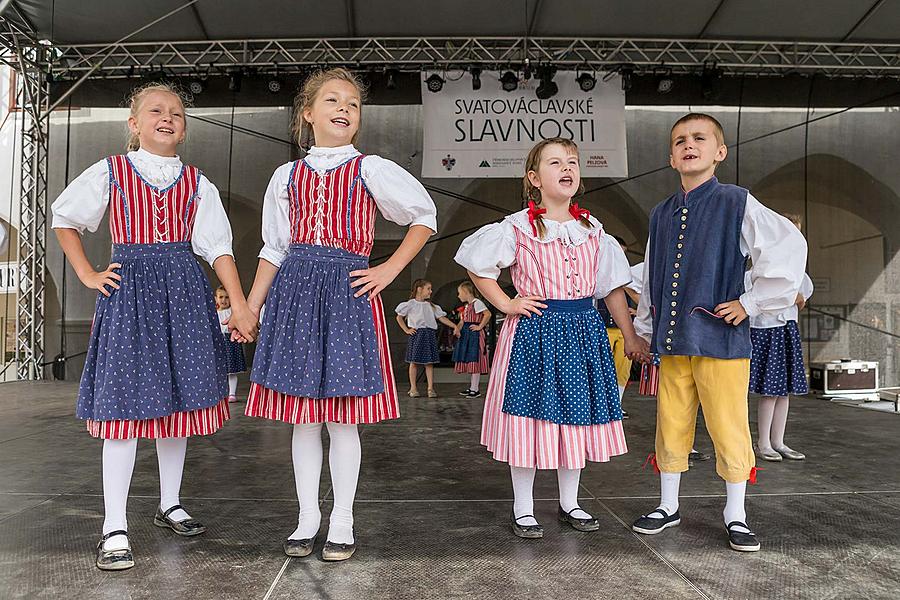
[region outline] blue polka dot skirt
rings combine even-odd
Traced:
[[[406,363],[423,364],[435,364],[440,362],[438,347],[437,342],[436,330],[424,327],[416,330],[414,334],[408,337],[406,356]]]
[[[112,261],[123,265],[117,272],[121,276],[120,289],[111,291],[111,296],[98,295],[85,365],[80,385],[76,413],[79,418],[98,421],[150,419],[214,406],[227,396],[224,342],[213,301],[209,282],[193,254],[189,242],[146,244],[114,244]]]
[[[770,328],[750,328],[752,351],[749,392],[770,396],[802,395],[808,393],[808,385],[803,359],[802,342],[796,321],[788,321],[785,326]]]
[[[289,395],[310,398],[325,398],[349,396],[370,396],[385,392],[371,304],[366,295],[355,298],[349,272],[368,268],[368,258],[342,249],[306,244],[294,244],[279,269],[267,298],[250,379],[255,384]]]
[[[622,419],[622,415],[613,356],[601,316],[594,308],[590,298],[578,300],[546,300],[547,307],[540,316],[519,319],[512,347],[502,410],[507,414],[532,418],[560,424],[584,425],[605,424]]]
[[[225,350],[226,370],[228,374],[232,374],[241,373],[247,370],[247,367],[242,344],[240,343],[231,341],[230,337],[230,333],[223,335],[225,342]]]

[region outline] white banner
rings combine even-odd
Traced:
[[[0,262],[0,294],[16,294],[18,289],[19,262]]]
[[[560,71],[553,77],[560,91],[550,99],[540,101],[534,93],[540,81],[534,76],[513,92],[502,91],[499,80],[500,73],[486,71],[481,74],[482,88],[472,91],[471,78],[467,73],[447,72],[442,90],[436,93],[428,91],[425,80],[431,73],[422,72],[422,89],[424,128],[422,177],[430,178],[523,177],[525,158],[534,144],[542,139],[560,137],[574,140],[579,147],[582,177],[627,177],[625,118],[625,97],[619,76],[615,75],[603,82],[603,73],[598,73],[594,89],[588,92],[581,90],[572,71]]]

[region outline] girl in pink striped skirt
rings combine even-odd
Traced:
[[[615,239],[604,232],[600,223],[571,200],[581,187],[577,146],[569,140],[557,138],[540,141],[527,156],[524,189],[529,208],[510,215],[500,223],[485,226],[464,241],[454,259],[468,270],[470,277],[487,300],[508,316],[498,337],[485,403],[481,441],[497,460],[510,464],[515,499],[511,523],[514,534],[524,538],[541,538],[544,530],[534,516],[532,491],[536,469],[556,469],[560,495],[558,518],[581,531],[597,531],[600,523],[578,505],[577,495],[580,476],[586,460],[604,462],[627,451],[613,358],[603,321],[593,306],[592,298],[604,298],[614,319],[623,332],[627,354],[638,357],[642,345],[633,330],[622,287],[631,281],[628,261]],[[501,270],[509,266],[518,297],[510,299],[496,283]]]
[[[99,290],[76,411],[93,437],[103,438],[102,468],[105,515],[102,537],[97,547],[96,566],[103,570],[123,570],[135,565],[127,534],[126,506],[139,438],[155,439],[159,465],[160,501],[153,523],[185,537],[203,533],[206,529],[178,503],[188,437],[212,434],[229,418],[224,343],[207,278],[193,255],[198,253],[212,265],[232,300],[231,325],[246,342],[255,336],[257,319],[247,308],[233,258],[231,227],[215,186],[195,167],[183,164],[175,152],[186,132],[184,105],[174,88],[156,83],[137,90],[131,98],[129,153],[98,161],[68,185],[53,204],[53,227],[70,264],[86,287]],[[108,207],[113,263],[96,273],[85,253],[80,234],[96,231]]]
[[[436,228],[436,207],[422,185],[400,166],[379,156],[364,156],[353,146],[360,124],[363,91],[355,76],[345,69],[333,69],[310,75],[297,98],[294,129],[301,142],[315,141],[303,159],[280,166],[272,177],[263,202],[263,248],[248,304],[258,313],[265,302],[265,311],[251,374],[251,388],[245,414],[289,423],[293,426],[292,454],[296,487],[300,508],[296,527],[282,545],[287,555],[301,557],[311,554],[321,521],[319,490],[323,457],[322,428],[327,428],[330,439],[329,459],[334,501],[322,557],[326,561],[348,560],[356,548],[353,508],[360,467],[359,424],[370,424],[399,417],[397,393],[392,373],[385,318],[380,293],[416,255]],[[388,260],[369,269],[368,259],[373,247],[376,210],[393,222],[410,227],[402,243]]]

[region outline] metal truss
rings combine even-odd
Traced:
[[[900,44],[863,43],[629,38],[528,38],[524,37],[480,38],[443,37],[439,38],[349,38],[141,42],[63,46],[56,47],[60,57],[55,66],[55,77],[73,78],[94,68],[104,77],[127,77],[146,69],[162,69],[170,75],[194,75],[209,71],[248,68],[289,72],[316,66],[336,64],[360,68],[395,68],[400,70],[451,69],[477,65],[485,69],[519,68],[527,64],[552,64],[558,68],[602,70],[629,68],[636,73],[658,72],[691,73],[712,65],[727,74],[779,75],[791,73],[818,73],[831,76],[870,77],[900,77]]]
[[[18,250],[19,277],[17,294],[16,349],[17,379],[39,379],[43,378],[44,333],[47,183],[49,136],[49,123],[45,117],[49,106],[49,87],[46,74],[51,56],[49,47],[36,41],[34,37],[8,20],[1,20],[0,53],[2,61],[16,70],[22,122],[19,152],[20,166]]]

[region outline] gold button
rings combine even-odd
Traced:
[[[672,300],[671,305],[673,308],[677,306],[677,302]]]
[[[673,278],[677,279],[678,277],[679,279],[679,273],[673,273]]]
[[[677,288],[678,283],[676,282],[672,282],[672,286],[673,288]]]
[[[676,317],[677,312],[673,310],[670,314],[674,317],[675,315]]]
[[[681,215],[681,220],[684,221],[686,221],[687,217],[683,215],[682,217]]]
[[[685,214],[689,211],[688,210],[685,206],[685,208],[682,208],[682,213]]]
[[[684,235],[683,234],[679,234],[678,240],[682,240],[684,239]],[[679,247],[681,247],[680,245]]]
[[[671,294],[673,297],[677,296],[677,291],[672,290]]]
[[[683,230],[686,229],[686,224],[683,223],[681,226],[682,231]]]
[[[682,258],[682,254],[681,253],[677,253],[676,257],[677,259],[681,259]],[[679,247],[683,245],[679,244]]]
[[[674,326],[676,325],[676,321],[672,320],[671,322],[670,320],[670,326]]]
[[[669,345],[672,341],[672,339],[670,338],[666,338],[666,341]]]

